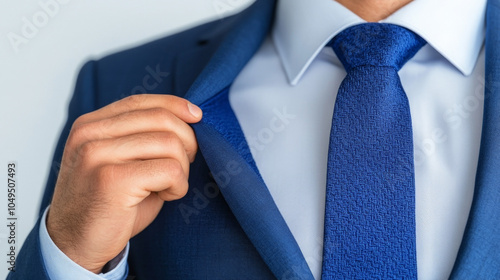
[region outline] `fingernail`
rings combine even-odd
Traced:
[[[197,118],[201,116],[202,114],[202,110],[197,106],[191,103],[188,103],[188,109],[189,111],[193,116]]]

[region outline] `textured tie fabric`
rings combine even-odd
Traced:
[[[414,33],[400,26],[377,23],[367,23],[351,27],[338,34],[330,44],[345,68],[347,75],[340,86],[335,104],[329,145],[322,279],[417,279],[415,227],[415,202],[412,129],[409,104],[398,75],[399,70],[426,42]]]

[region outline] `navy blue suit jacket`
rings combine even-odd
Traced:
[[[75,92],[69,107],[68,119],[57,147],[52,168],[41,206],[42,211],[50,203],[65,142],[73,122],[78,116],[97,109],[129,95],[143,92],[176,95],[187,98],[204,109],[204,119],[193,126],[201,150],[191,168],[189,193],[179,201],[167,202],[153,223],[131,241],[129,261],[130,274],[142,279],[314,279],[297,244],[278,210],[257,169],[241,130],[224,93],[241,70],[259,47],[271,27],[275,3],[271,0],[257,0],[253,5],[235,16],[208,23],[162,39],[85,64],[79,74]],[[480,155],[473,203],[463,241],[452,274],[452,279],[500,279],[500,34],[500,0],[489,0],[487,11],[485,108]],[[48,279],[40,252],[38,220],[19,254],[15,272],[9,274],[8,279]]]

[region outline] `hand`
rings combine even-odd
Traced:
[[[187,123],[195,123],[201,120],[202,114],[200,109],[186,100],[178,97],[166,95],[135,95],[116,102],[96,111],[83,115],[74,122],[64,150],[60,171],[47,220],[47,229],[53,241],[67,256],[81,266],[95,273],[99,273],[105,264],[119,254],[125,247],[130,238],[142,231],[155,219],[164,202],[181,198],[187,193],[188,185],[189,164],[193,161],[197,150],[197,142],[193,131]]]

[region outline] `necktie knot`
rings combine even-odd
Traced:
[[[425,45],[425,40],[413,32],[403,27],[391,24],[377,23],[367,23],[353,26],[346,29],[334,37],[334,39],[329,43],[343,64],[346,70],[349,71],[353,68],[361,66],[372,66],[393,67],[398,71],[406,62],[416,54],[421,47]]]

